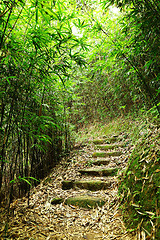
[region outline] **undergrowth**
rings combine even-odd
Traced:
[[[160,182],[160,168],[159,170],[160,162],[160,153],[159,149],[160,143],[160,133],[158,128],[154,127],[149,130],[147,134],[142,137],[137,143],[131,155],[128,166],[121,180],[121,184],[119,190],[120,193],[123,197],[122,203],[122,207],[124,219],[128,228],[137,229],[142,229],[146,233],[148,237],[147,239],[160,239]]]
[[[137,142],[137,140],[148,133],[148,128],[151,124],[149,121],[144,118],[136,118],[130,116],[126,117],[116,118],[109,122],[107,120],[100,123],[101,122],[96,122],[93,124],[87,124],[81,128],[78,132],[72,132],[72,139],[73,137],[75,142],[81,142],[85,141],[89,139],[93,139],[100,138],[104,136],[108,136],[117,135],[123,132],[128,133],[130,138],[131,139],[133,144]]]
[[[117,118],[108,123],[96,123],[93,125],[86,126],[77,133],[76,138],[76,142],[84,142],[88,139],[92,140],[104,136],[119,134],[123,132],[127,133],[134,148],[129,160],[128,166],[127,168],[121,177],[119,191],[122,200],[121,207],[124,220],[128,229],[144,231],[148,239],[152,239],[159,240],[160,238],[160,167],[160,135],[158,118],[155,119],[148,115],[142,116],[136,118],[130,117]]]

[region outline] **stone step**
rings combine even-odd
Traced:
[[[118,156],[122,155],[122,152],[120,151],[116,151],[112,152],[94,152],[92,155],[92,157],[96,158],[99,157],[103,157],[114,156]]]
[[[113,143],[120,140],[123,140],[118,138],[119,137],[113,137],[107,138],[108,137],[101,139],[97,139],[93,140],[93,142],[95,145],[100,144],[109,143]]]
[[[82,169],[78,171],[83,175],[84,174],[94,176],[115,176],[117,174],[118,170],[118,168],[90,168],[86,169]]]
[[[109,181],[92,180],[82,180],[78,181],[68,180],[66,182],[66,180],[62,182],[62,188],[63,190],[67,190],[73,188],[77,188],[75,187],[82,189],[86,189],[91,191],[95,191],[108,189],[111,185],[111,182]]]
[[[103,150],[114,149],[119,147],[123,147],[123,144],[116,144],[112,145],[96,145],[96,147],[94,148]]]
[[[69,205],[78,206],[84,208],[94,208],[98,206],[100,207],[104,205],[105,204],[105,200],[97,197],[85,196],[77,196],[75,197],[71,197],[65,200],[65,204]]]
[[[51,201],[52,206],[53,205],[60,204],[65,200],[62,198],[53,198]]]
[[[106,143],[106,140],[104,139],[95,139],[97,140],[93,140],[93,142],[95,145],[100,144]]]
[[[110,143],[114,143],[121,140],[118,136],[114,136],[109,138],[107,137],[106,136],[105,141]]]
[[[104,165],[108,165],[110,163],[110,159],[97,159],[99,160],[92,161],[93,166],[94,165],[99,165],[97,166]]]

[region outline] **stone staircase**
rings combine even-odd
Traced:
[[[11,204],[14,216],[10,215],[9,231],[9,239],[18,239],[22,240],[26,239],[43,240],[93,240],[135,240],[125,227],[123,220],[123,214],[120,208],[121,201],[118,192],[119,182],[118,177],[126,167],[128,159],[132,150],[132,145],[125,133],[120,133],[119,136],[104,137],[93,141],[87,140],[82,144],[77,144],[70,154],[70,156],[55,167],[53,172],[49,175],[35,188],[31,190],[29,198],[25,197],[17,200]]]
[[[90,193],[83,195],[79,195],[65,199],[65,204],[82,207],[83,208],[94,208],[98,206],[100,207],[105,204],[105,199],[98,193],[103,190],[110,189],[112,185],[115,181],[115,176],[116,178],[119,168],[120,170],[119,162],[119,158],[123,153],[122,151],[125,146],[124,140],[118,136],[113,136],[109,138],[104,136],[102,139],[98,139],[94,140],[92,144],[94,145],[95,152],[93,152],[91,158],[87,159],[89,167],[81,169],[76,169],[80,174],[79,180],[69,179],[62,181],[62,189],[65,191],[71,189],[86,189],[92,192],[95,191],[97,196],[90,196]],[[52,204],[62,203],[63,199],[53,199]],[[112,167],[108,166],[112,163]]]

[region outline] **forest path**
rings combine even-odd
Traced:
[[[27,204],[28,200],[25,197],[14,202],[10,208],[13,209],[14,215],[10,217],[8,228],[5,239],[55,240],[80,240],[85,239],[92,240],[96,239],[117,240],[130,240],[136,238],[126,231],[119,208],[120,204],[120,200],[118,194],[118,175],[126,168],[128,157],[132,151],[129,139],[127,139],[127,134],[122,133],[117,136],[113,136],[109,138],[104,138],[92,141],[89,140],[84,144],[77,145],[72,151],[70,156],[67,161],[63,160],[53,171],[49,176],[45,179],[35,188],[31,191],[29,208]],[[75,197],[80,197],[80,199],[75,201]],[[55,199],[60,202],[55,205]],[[92,204],[96,206],[92,209]],[[71,196],[73,198],[68,201]],[[81,205],[80,207],[76,205]]]

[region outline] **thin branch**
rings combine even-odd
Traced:
[[[0,44],[0,50],[2,48],[3,42],[3,41],[5,34],[9,21],[13,8],[13,5],[12,5],[9,13],[5,27],[3,33]]]
[[[20,16],[24,8],[25,4],[22,6],[22,7],[20,12],[12,28],[9,33],[6,37],[4,43],[6,40],[9,36],[15,27]]]
[[[127,56],[126,55],[121,49],[122,49],[121,45],[116,43],[110,36],[112,34],[107,33],[104,29],[104,27],[102,28],[100,24],[100,29],[111,41],[119,51],[121,54],[135,71],[137,74],[142,84],[143,83],[145,87],[145,88],[149,95],[151,99],[151,100],[156,107],[159,115],[160,115],[160,108],[159,108],[157,99],[154,97],[149,87],[140,71],[130,58]],[[96,22],[96,20],[88,13],[86,4],[84,4],[86,11],[86,12],[88,15],[92,20],[92,21]]]
[[[7,10],[7,6],[4,11],[2,11],[4,12],[0,14],[0,18],[4,16],[10,9],[9,7]]]

